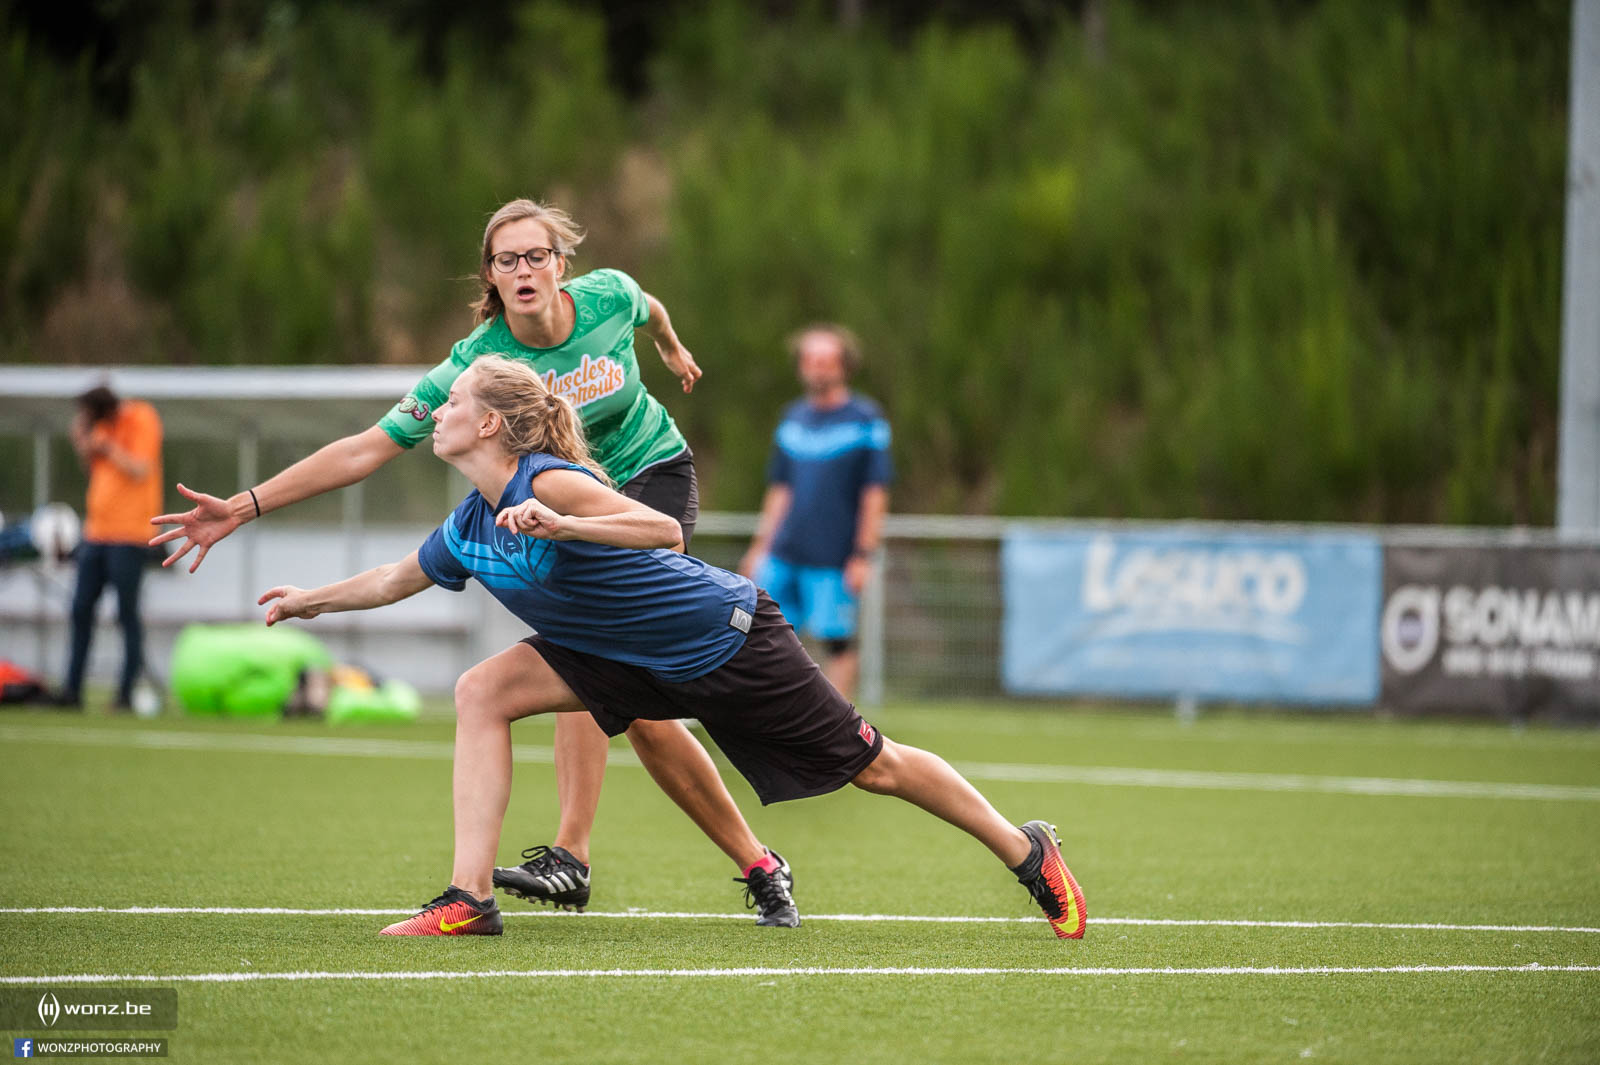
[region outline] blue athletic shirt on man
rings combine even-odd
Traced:
[[[493,507],[474,489],[418,550],[419,563],[431,582],[457,592],[473,577],[511,612],[554,645],[645,668],[664,681],[677,683],[703,676],[725,663],[743,645],[756,608],[756,587],[747,579],[668,549],[636,550],[575,540],[546,540],[515,534],[493,523],[497,513],[533,497],[532,480],[549,469],[585,469],[549,454],[535,453],[520,457],[515,475]]]
[[[861,492],[866,486],[891,482],[890,427],[878,405],[866,397],[852,396],[844,405],[822,411],[804,398],[787,407],[776,431],[767,473],[768,483],[789,485],[792,502],[769,550],[773,557],[797,566],[841,568],[853,552]]]

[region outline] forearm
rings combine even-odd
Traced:
[[[787,513],[792,499],[791,489],[782,483],[769,486],[764,496],[756,530],[751,543],[751,549],[757,551],[765,551]]]
[[[104,453],[107,459],[113,463],[126,476],[136,480],[142,478],[150,472],[150,462],[135,455],[125,450],[113,443],[108,442]]]
[[[853,554],[868,558],[876,552],[881,543],[882,528],[888,507],[888,492],[884,485],[870,485],[862,491],[858,512]]]
[[[625,548],[646,550],[660,548],[673,548],[682,541],[682,530],[675,518],[651,510],[636,510],[607,515],[585,517],[566,515],[561,518],[561,539],[573,539]]]
[[[262,514],[362,480],[404,450],[375,427],[364,432],[334,441],[270,478],[254,488],[254,500],[249,491],[240,492],[226,500],[232,515],[243,524],[257,517],[256,508],[258,504]]]
[[[317,614],[371,609],[391,604],[409,596],[417,590],[398,579],[399,563],[391,563],[376,567],[342,581],[305,592],[307,603]]]
[[[655,297],[646,292],[645,296],[650,312],[648,320],[638,328],[643,332],[659,347],[669,347],[677,345],[677,338],[665,306]]]

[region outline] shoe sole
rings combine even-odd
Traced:
[[[1057,937],[1063,939],[1080,939],[1085,935],[1087,920],[1086,906],[1081,888],[1060,854],[1060,843],[1055,825],[1042,821],[1031,821],[1021,827],[1024,832],[1041,843],[1044,853],[1041,873],[1051,885],[1058,897],[1067,897],[1071,902],[1061,918],[1046,918]]]
[[[801,920],[796,910],[790,910],[788,915],[792,915],[792,921],[787,915],[778,915],[779,919],[769,916],[758,917],[754,924],[761,927],[777,927],[794,928],[800,926]]]
[[[379,931],[379,935],[395,937],[438,937],[481,936],[497,936],[503,934],[503,923],[500,919],[500,915],[496,911],[493,925],[483,925],[481,929],[468,926],[457,930],[445,931],[437,929],[414,931],[392,931],[397,925]]]

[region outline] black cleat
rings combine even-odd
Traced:
[[[493,873],[493,884],[522,899],[542,904],[551,903],[560,908],[583,911],[590,899],[590,869],[562,847],[536,846],[522,852],[525,862],[515,867],[496,867]]]
[[[778,863],[778,869],[771,873],[758,868],[752,870],[747,878],[733,878],[735,883],[746,884],[746,907],[757,909],[756,925],[774,927],[798,927],[801,921],[792,896],[793,874],[788,864],[778,853],[768,851]]]

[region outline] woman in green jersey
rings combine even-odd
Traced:
[[[539,372],[550,390],[571,400],[579,413],[592,451],[620,492],[678,520],[686,547],[699,511],[692,452],[665,409],[643,386],[633,348],[635,329],[644,332],[687,394],[702,372],[675,333],[665,307],[623,272],[600,268],[567,281],[570,260],[583,235],[566,211],[520,198],[496,210],[485,228],[479,274],[482,292],[474,307],[479,325],[370,429],[333,442],[269,479],[226,500],[177,486],[196,505],[191,511],[157,516],[152,523],[177,526],[151,539],[153,544],[186,538],[165,564],[171,565],[198,547],[190,572],[197,569],[211,547],[251,519],[301,500],[355,483],[433,433],[433,412],[447,399],[453,381],[479,356],[490,352],[526,362]],[[561,818],[553,843],[524,851],[525,864],[496,871],[496,883],[532,900],[582,908],[589,901],[589,842],[606,765],[607,737],[587,714],[560,714],[555,729],[555,762]],[[628,731],[630,741],[657,781],[711,839],[743,868],[757,844],[705,750],[679,721],[643,722]]]

